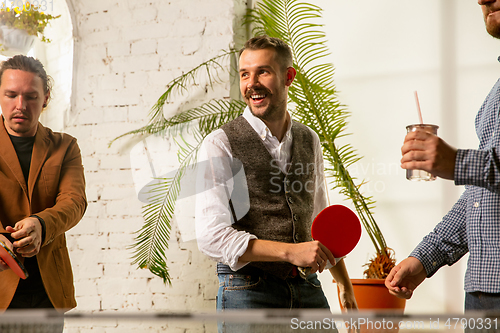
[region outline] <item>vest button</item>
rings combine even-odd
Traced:
[[[298,215],[297,214],[293,214],[293,220],[296,221],[298,220]]]
[[[293,200],[292,197],[288,197],[288,202],[291,204],[293,204]]]
[[[297,241],[297,243],[300,239],[299,235],[297,232],[294,237],[295,241]]]

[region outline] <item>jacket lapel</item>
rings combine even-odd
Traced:
[[[29,176],[28,180],[29,192],[29,198],[31,198],[36,180],[46,159],[48,152],[50,144],[48,138],[47,130],[39,122],[37,132],[35,138],[32,155]]]
[[[26,195],[28,196],[28,193],[26,184],[22,170],[15,150],[13,146],[9,136],[5,128],[3,114],[0,118],[0,157],[5,163],[11,171],[16,179],[18,181]]]

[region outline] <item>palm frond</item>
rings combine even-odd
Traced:
[[[162,278],[164,282],[171,283],[166,262],[165,250],[168,249],[168,242],[171,228],[170,221],[174,208],[172,202],[174,202],[179,190],[179,181],[181,174],[179,172],[172,178],[166,178],[161,180],[151,191],[150,203],[143,207],[143,215],[146,222],[138,232],[132,247],[134,249],[133,264],[137,264],[141,268],[147,268],[154,274]]]
[[[230,50],[228,51],[222,51],[222,53],[202,63],[191,70],[177,77],[169,83],[167,85],[167,89],[160,97],[150,111],[150,119],[155,120],[160,120],[163,116],[163,107],[170,99],[174,93],[187,92],[191,87],[198,84],[200,74],[204,74],[203,76],[211,87],[215,82],[221,82],[220,75],[221,71],[227,72],[229,67],[222,62],[238,52],[235,50]]]
[[[112,140],[109,144],[109,146],[115,141],[125,136],[132,135],[149,135],[174,136],[179,135],[186,124],[199,122],[199,128],[200,132],[207,134],[223,125],[227,122],[237,117],[242,111],[246,105],[243,101],[219,99],[218,100],[212,100],[199,106],[184,111],[169,118],[162,118],[140,128],[123,134]]]
[[[190,143],[185,140],[180,130],[175,134],[179,139],[174,139],[179,149],[177,154],[180,165],[173,178],[162,178],[150,187],[150,203],[143,207],[143,214],[145,222],[141,229],[137,232],[138,236],[135,239],[135,243],[130,247],[134,249],[133,264],[137,264],[141,268],[147,268],[154,274],[162,278],[164,282],[171,283],[168,271],[166,252],[170,238],[171,223],[175,208],[176,201],[181,189],[180,182],[186,171],[195,164],[198,151],[203,140],[207,135],[224,124],[234,119],[241,114],[245,104],[240,101],[213,100],[196,108],[191,109],[170,118],[167,126],[157,133],[168,131],[169,127],[174,128],[183,124],[196,123],[198,127],[191,132],[195,143]]]
[[[231,70],[224,64],[229,57],[233,56],[238,52],[235,50],[228,50],[204,62],[187,72],[175,78],[166,85],[167,89],[159,98],[149,112],[149,121],[147,125],[135,130],[127,132],[113,139],[107,146],[110,146],[117,140],[126,136],[148,134],[164,134],[166,129],[192,120],[190,118],[197,115],[190,115],[190,110],[175,115],[168,119],[164,117],[163,108],[166,103],[170,101],[175,94],[181,94],[189,91],[189,88],[198,85],[200,81],[207,81],[209,87],[213,87],[214,83],[221,82],[220,72]]]
[[[176,201],[181,189],[180,182],[183,176],[186,172],[194,163],[198,149],[203,139],[200,135],[195,135],[196,144],[189,144],[184,139],[182,143],[176,142],[181,147],[178,154],[181,164],[175,174],[172,178],[159,178],[157,183],[152,185],[149,192],[152,195],[149,197],[150,203],[143,207],[143,215],[146,222],[137,233],[138,235],[135,239],[135,243],[130,247],[134,249],[133,259],[134,258],[133,264],[137,264],[141,268],[147,268],[154,274],[162,278],[164,282],[171,284],[170,276],[168,272],[166,252],[170,238],[171,222],[174,213]]]
[[[204,104],[201,108],[200,113],[206,113],[206,116],[199,118],[199,123],[198,128],[201,134],[205,136],[232,120],[241,115],[246,105],[244,102],[237,100],[233,100],[229,101],[225,100],[217,100],[210,103]]]

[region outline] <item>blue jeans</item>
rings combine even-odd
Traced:
[[[300,308],[329,308],[328,302],[322,290],[320,282],[317,278],[316,274],[311,274],[305,279],[298,276],[294,278],[289,278],[282,280],[269,274],[257,275],[223,274],[219,274],[219,287],[217,299],[217,310],[236,309],[265,308],[285,308],[289,309]]]
[[[309,308],[314,308],[329,309],[329,305],[316,274],[310,274],[306,280],[298,276],[294,278],[289,278],[282,280],[269,274],[246,275],[234,274],[218,274],[219,282],[219,288],[217,298],[217,310],[220,311],[238,309],[287,308],[286,309]],[[238,324],[226,322],[219,322],[219,332],[292,332],[298,330],[292,330],[290,324],[279,325],[247,324]],[[332,328],[327,332],[337,332],[337,328]],[[316,332],[326,330],[313,330]]]
[[[491,310],[500,311],[500,293],[467,292],[465,298],[465,311],[472,311]],[[496,333],[500,332],[500,324],[497,320],[490,322],[490,327],[486,328],[487,327],[476,328],[478,327],[470,328],[468,327],[464,329],[464,333]],[[484,326],[488,323],[485,322],[483,326]]]
[[[465,311],[482,310],[500,310],[500,293],[494,293],[472,292],[467,292],[465,298]]]

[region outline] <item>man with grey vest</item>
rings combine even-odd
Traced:
[[[248,40],[240,52],[239,67],[241,93],[248,105],[241,116],[208,135],[204,141],[198,157],[201,168],[197,185],[199,189],[196,206],[196,230],[199,250],[217,262],[217,274],[220,282],[217,303],[217,310],[259,308],[330,308],[315,273],[322,272],[329,261],[334,265],[330,270],[339,285],[344,308],[350,309],[357,308],[347,270],[342,259],[336,262],[330,251],[319,242],[311,240],[310,229],[314,217],[327,205],[322,152],[317,134],[306,126],[292,120],[287,109],[287,98],[288,90],[296,75],[289,46],[280,39],[260,36]],[[297,267],[310,267],[311,274],[302,277]]]

